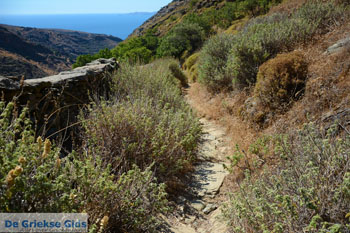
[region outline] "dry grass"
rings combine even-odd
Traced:
[[[271,15],[275,13],[285,13],[290,14],[294,11],[300,7],[309,0],[285,0],[283,3],[272,7],[267,15]]]
[[[317,39],[315,43],[301,49],[304,55],[307,59],[309,63],[309,76],[303,99],[295,103],[293,107],[285,115],[280,115],[275,123],[268,129],[264,132],[285,132],[288,128],[295,127],[299,128],[302,124],[311,120],[319,121],[324,115],[331,114],[343,109],[350,107],[350,98],[349,94],[350,86],[350,49],[346,48],[334,54],[329,55],[324,53],[328,47],[334,44],[339,40],[350,36],[350,24],[348,23]]]
[[[203,117],[209,120],[214,120],[218,124],[225,128],[229,145],[232,153],[234,152],[237,143],[241,149],[247,150],[250,144],[251,144],[259,137],[259,133],[249,126],[249,124],[241,120],[237,113],[240,107],[248,96],[245,91],[238,92],[234,94],[222,93],[215,95],[210,94],[205,87],[198,83],[193,83],[188,91],[188,96],[191,105],[195,110],[199,116]]]

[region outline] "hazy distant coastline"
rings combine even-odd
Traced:
[[[51,29],[62,29],[73,30],[92,33],[106,34],[118,37],[122,39],[126,39],[128,35],[132,33],[134,29],[141,25],[145,21],[152,16],[155,12],[135,12],[137,13],[119,14],[68,14],[46,15],[0,15],[0,24],[5,24],[18,26]]]

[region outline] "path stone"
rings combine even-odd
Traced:
[[[195,223],[196,217],[194,216],[190,216],[190,217],[185,219],[185,224],[192,224],[194,221]]]
[[[209,204],[204,208],[203,212],[204,214],[208,214],[212,212],[213,211],[218,208],[218,206],[214,204]]]
[[[192,184],[193,187],[199,197],[203,197],[207,195],[216,195],[218,192],[223,183],[225,176],[228,175],[228,171],[225,170],[222,163],[204,162],[197,166],[195,171],[194,174],[196,182]]]
[[[199,211],[202,211],[205,207],[205,205],[202,201],[198,200],[194,200],[193,202],[192,200],[191,206],[195,209]]]
[[[174,219],[170,225],[170,231],[174,233],[222,233],[226,232],[226,224],[220,221],[216,218],[222,213],[218,203],[223,200],[215,199],[225,179],[225,177],[230,173],[224,169],[223,165],[227,155],[230,151],[230,150],[225,141],[226,134],[224,128],[216,124],[212,121],[207,120],[203,118],[200,121],[203,127],[203,132],[202,141],[199,150],[199,162],[195,165],[190,186],[191,192],[194,195],[190,198],[188,197],[187,201],[179,200],[180,203],[187,203],[193,208],[192,211],[186,211],[180,215],[186,218],[181,220]],[[191,100],[187,99],[187,100],[190,104]],[[207,203],[209,199],[211,203]]]

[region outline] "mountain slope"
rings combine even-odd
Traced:
[[[4,25],[0,25],[0,59],[2,62],[0,65],[0,75],[19,77],[24,75],[26,79],[42,77],[47,75],[56,73],[70,68],[77,56],[89,53],[95,53],[104,48],[113,48],[122,40],[119,38],[105,35],[65,30],[49,29],[41,29]]]
[[[139,27],[135,29],[133,33],[128,37],[140,36],[144,34],[147,30],[157,28],[159,35],[163,35],[167,32],[174,26],[185,16],[191,13],[200,13],[206,9],[215,6],[216,8],[220,8],[224,5],[218,3],[223,2],[223,0],[173,0],[172,2],[162,8],[152,17]]]

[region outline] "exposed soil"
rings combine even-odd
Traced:
[[[220,220],[221,208],[226,199],[224,192],[219,192],[225,187],[228,171],[223,167],[227,163],[226,156],[232,151],[229,145],[226,134],[226,130],[223,126],[216,124],[214,120],[208,120],[202,117],[200,120],[203,126],[203,140],[200,146],[199,153],[199,160],[195,165],[188,193],[183,196],[178,197],[178,202],[176,214],[167,220],[169,227],[169,232],[180,233],[189,233],[193,232],[204,233],[210,233],[214,232],[219,233],[227,232],[225,223]],[[196,108],[187,94],[187,100],[192,107]]]

